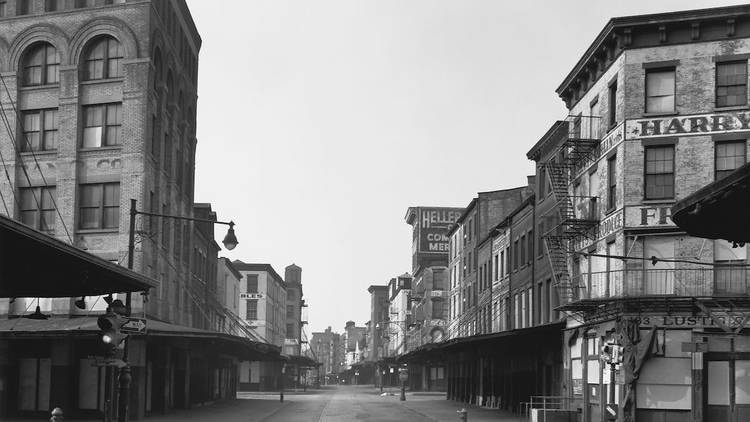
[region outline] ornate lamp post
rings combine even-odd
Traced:
[[[234,221],[225,222],[196,218],[139,211],[135,208],[137,203],[136,199],[131,199],[129,226],[128,257],[128,263],[127,268],[132,270],[134,263],[135,235],[135,216],[142,215],[172,219],[227,225],[229,226],[228,232],[222,242],[227,250],[233,250],[238,244],[234,229]],[[117,418],[118,422],[129,422],[129,402],[131,377],[129,364],[127,362],[128,357],[129,341],[126,337],[123,355],[123,360],[125,364],[120,370],[118,381],[119,385],[118,398],[118,407]],[[131,293],[127,291],[125,306],[128,317],[131,312]]]

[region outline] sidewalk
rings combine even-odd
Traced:
[[[449,400],[446,399],[446,393],[442,392],[406,392],[406,401],[399,402],[400,390],[393,388],[387,388],[383,390],[390,395],[386,397],[390,400],[394,400],[401,405],[420,415],[430,419],[435,422],[452,421],[458,421],[459,417],[457,411],[461,409],[467,409],[468,422],[484,422],[488,421],[499,422],[520,422],[524,420],[509,412],[502,410],[485,408]]]

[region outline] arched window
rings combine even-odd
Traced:
[[[121,44],[112,37],[107,36],[99,38],[93,41],[86,52],[83,67],[83,80],[92,80],[122,77],[122,62],[123,56]]]
[[[166,82],[167,93],[167,97],[169,101],[170,102],[174,100],[175,93],[174,90],[174,82],[171,70],[170,70],[167,75]]]
[[[22,86],[30,86],[52,84],[59,82],[59,69],[60,59],[55,47],[48,43],[36,43],[24,55],[22,67]]]
[[[158,86],[161,80],[162,74],[162,63],[160,50],[156,49],[154,53],[153,59],[154,69],[154,76],[153,81],[154,85],[153,87],[158,96],[159,93]]]

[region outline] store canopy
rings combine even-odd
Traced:
[[[6,217],[0,215],[0,297],[68,297],[91,296],[115,293],[146,291],[158,284],[154,280],[98,257]]]
[[[254,341],[244,337],[152,320],[148,320],[145,333],[130,335],[136,338],[158,339],[167,342],[177,340],[195,341],[204,346],[212,346],[218,351],[235,355],[244,360],[262,361],[279,359],[280,347],[266,343]],[[74,317],[72,318],[51,318],[43,320],[23,318],[0,320],[0,338],[17,338],[40,339],[65,335],[76,337],[97,336],[100,331],[95,317]]]
[[[708,185],[675,204],[671,211],[671,217],[674,223],[692,236],[714,239],[722,239],[739,243],[750,243],[750,220],[747,216],[750,208],[750,162],[723,178]]]

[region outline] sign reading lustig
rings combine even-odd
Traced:
[[[698,115],[665,117],[628,120],[626,130],[628,139],[661,137],[701,135],[732,132],[750,131],[750,112],[737,111],[739,112],[730,112]]]

